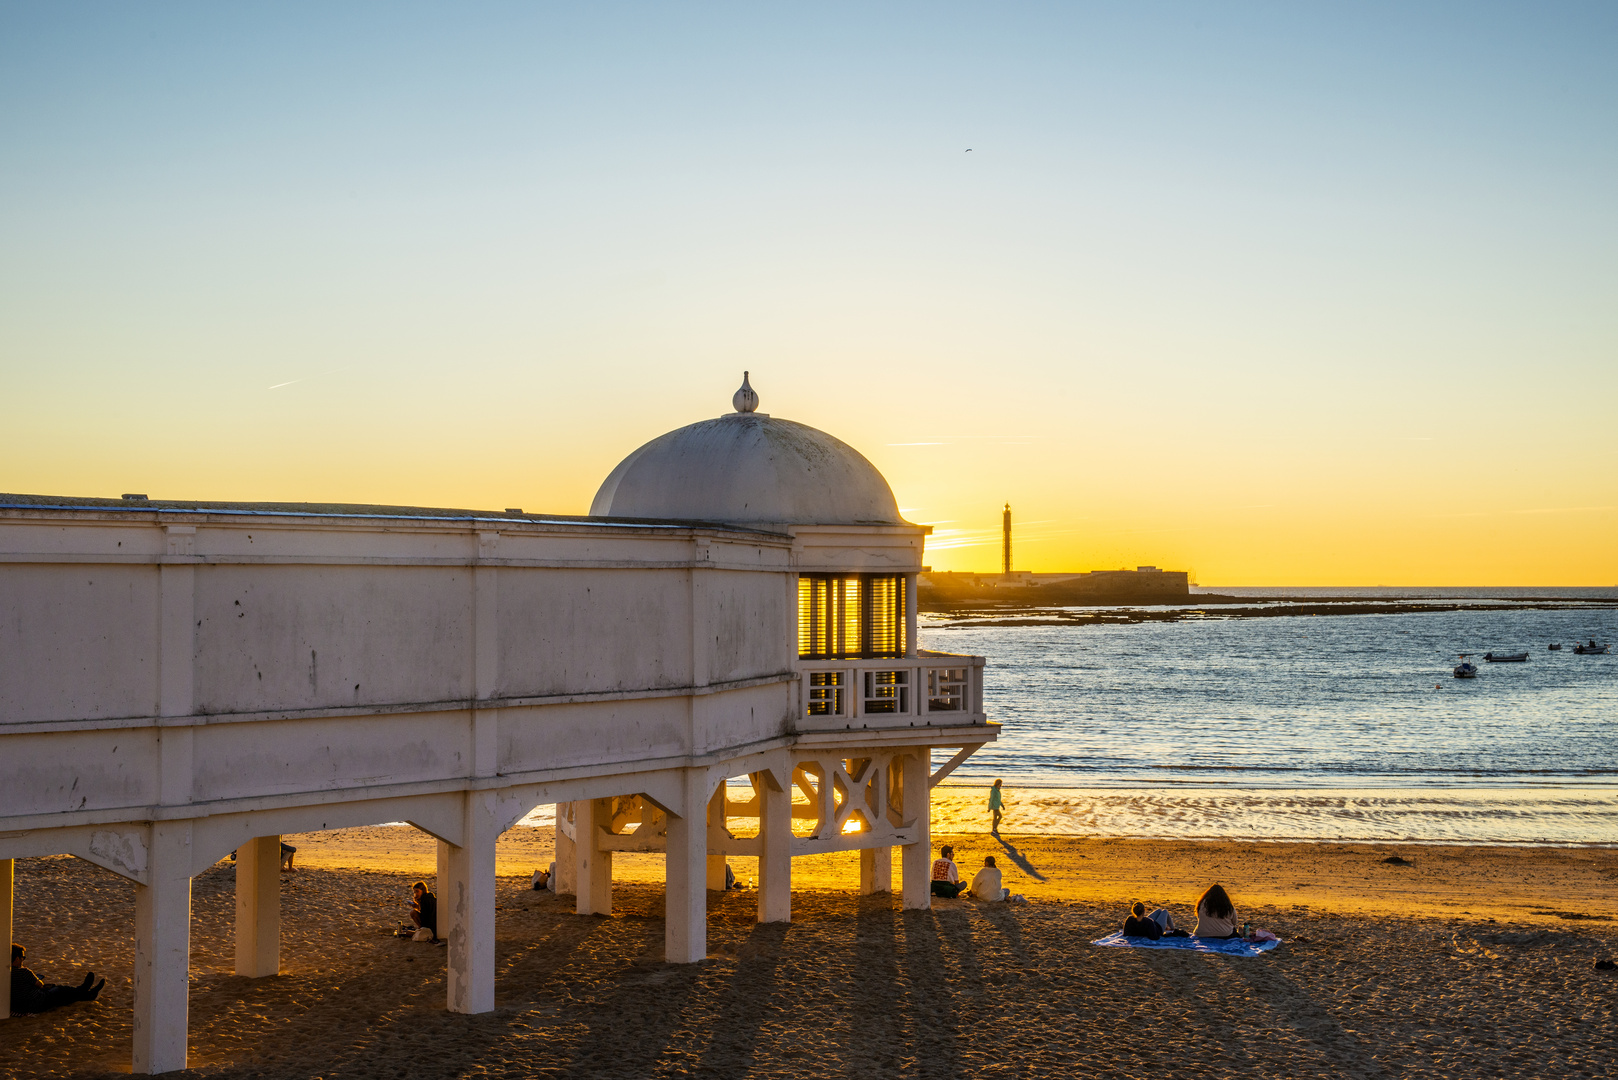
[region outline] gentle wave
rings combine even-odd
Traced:
[[[1238,839],[1288,841],[1364,841],[1522,845],[1618,846],[1618,788],[1561,787],[1526,790],[1516,788],[1251,790],[1237,789],[1009,789],[1002,832],[1167,839]],[[982,800],[970,796],[986,789],[947,784],[935,805],[934,831],[971,832],[984,828]]]

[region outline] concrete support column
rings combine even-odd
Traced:
[[[791,798],[790,777],[786,785],[773,784],[768,774],[760,774],[754,781],[761,800],[760,825],[762,853],[759,860],[758,920],[762,923],[791,922]]]
[[[871,849],[863,849],[860,853],[860,895],[869,895],[879,893],[890,893],[892,889],[892,847],[880,847]]]
[[[4,934],[0,941],[6,946],[8,958],[10,945],[13,940],[14,859],[0,860],[0,934]],[[10,977],[0,981],[0,1019],[10,1018]]]
[[[722,839],[725,835],[726,801],[726,782],[722,779],[709,801],[705,823],[708,831],[708,851],[705,878],[706,888],[711,891],[724,891],[726,856],[723,850],[715,851],[716,846],[722,848]]]
[[[918,748],[915,752],[904,757],[902,766],[904,819],[913,820],[910,830],[911,842],[901,846],[903,908],[908,909],[929,909],[931,894],[930,797],[930,752],[928,748]]]
[[[555,804],[555,852],[556,876],[555,893],[559,896],[577,893],[577,860],[575,840],[565,831],[573,826],[567,818],[572,812],[573,803],[564,802]]]
[[[436,856],[435,875],[432,884],[432,890],[435,895],[441,898],[445,895],[449,879],[450,851],[450,845],[440,839],[436,844]],[[444,932],[448,925],[448,921],[441,921],[440,930],[440,937],[445,936]],[[444,920],[441,907],[440,919]]]
[[[481,791],[465,793],[463,845],[448,845],[447,879],[439,896],[439,936],[445,936],[445,922],[448,915],[448,1009],[453,1012],[471,1014],[490,1012],[494,1007],[495,933],[495,857],[498,834],[495,792]]]
[[[610,799],[592,799],[575,803],[576,913],[583,915],[610,915],[612,906],[612,852],[599,849],[600,830],[609,825]]]
[[[155,1074],[187,1068],[188,1013],[191,828],[189,822],[162,821],[153,823],[148,861],[149,884],[136,885],[133,1042],[133,1072]]]
[[[667,836],[665,909],[666,913],[665,959],[671,963],[692,963],[706,959],[706,871],[707,835],[705,812],[708,796],[704,770],[685,770],[683,781],[682,816],[669,816]]]
[[[235,970],[237,975],[255,978],[279,974],[280,906],[279,902],[280,836],[256,837],[238,849],[236,867],[236,937]]]

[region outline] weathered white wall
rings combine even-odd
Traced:
[[[502,776],[540,782],[561,770],[669,767],[792,737],[797,710],[795,577],[798,565],[915,569],[922,531],[912,528],[810,530],[807,540],[735,530],[513,520],[101,511],[46,507],[0,511],[0,818],[30,829],[59,814],[64,826],[147,817],[159,806],[231,813],[244,798],[258,807],[362,789],[368,798],[458,789],[470,778]]]
[[[502,568],[498,571],[500,656],[497,686],[500,697],[519,697],[673,688],[691,685],[689,569],[572,569],[530,570]]]
[[[0,574],[0,722],[144,716],[157,712],[158,675],[155,614],[158,601],[158,575],[156,566],[60,563],[7,565]],[[26,536],[15,529],[0,533],[0,540],[18,541]],[[51,529],[47,540],[59,541],[61,530]]]
[[[471,568],[462,567],[364,565],[314,566],[282,564],[202,566],[196,570],[195,613],[196,711],[207,714],[456,700],[472,696]]]

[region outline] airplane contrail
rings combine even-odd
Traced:
[[[298,383],[348,370],[353,365],[346,365],[339,368],[302,377],[269,386],[266,390],[273,390]]]

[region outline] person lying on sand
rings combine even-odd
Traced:
[[[1158,941],[1163,935],[1164,929],[1157,920],[1147,917],[1145,904],[1137,901],[1133,905],[1131,912],[1124,922],[1122,933],[1127,937],[1137,937]]]
[[[1232,938],[1240,936],[1241,930],[1233,903],[1224,888],[1217,883],[1210,886],[1198,900],[1196,910],[1198,921],[1194,936],[1210,938]]]
[[[1004,901],[1009,899],[1009,889],[1002,888],[1002,878],[994,856],[985,856],[985,866],[977,872],[972,882],[970,892],[975,899],[989,901]]]
[[[95,1001],[105,986],[105,978],[97,981],[94,972],[88,972],[78,988],[45,983],[32,971],[23,965],[26,954],[25,946],[12,942],[10,979],[11,993],[10,1009],[15,1014],[46,1012],[66,1004],[81,1001]]]
[[[931,882],[932,895],[952,899],[957,898],[962,890],[963,885],[959,880],[958,868],[953,860],[954,848],[946,845],[941,849],[940,856],[932,865]]]
[[[1123,931],[1125,936],[1142,937],[1154,940],[1164,937],[1187,937],[1191,936],[1188,932],[1176,927],[1171,913],[1167,909],[1159,907],[1147,914],[1143,903],[1135,902],[1130,916],[1126,918]]]

